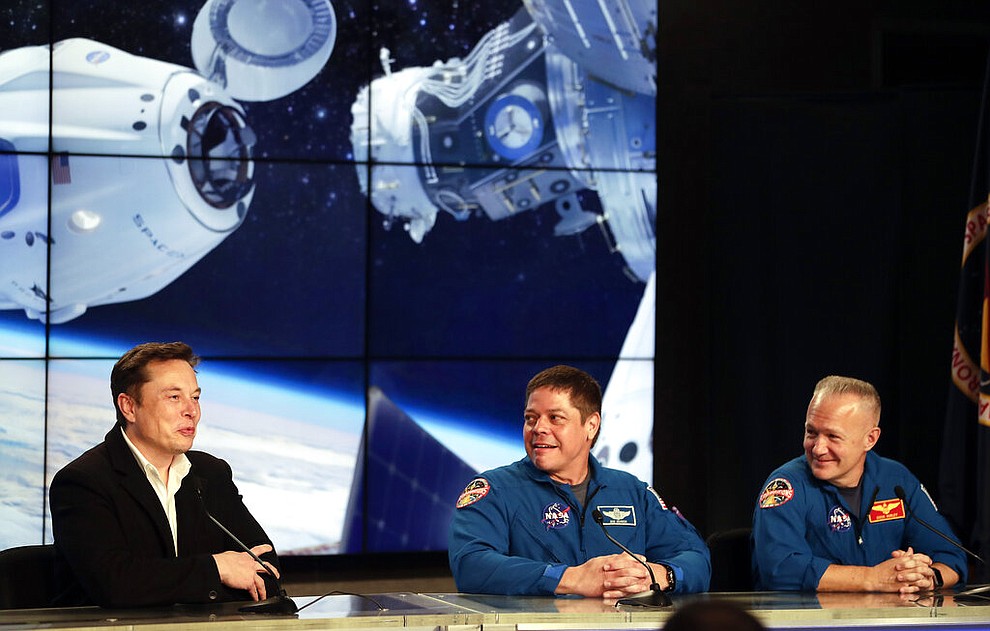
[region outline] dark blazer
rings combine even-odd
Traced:
[[[53,605],[97,604],[105,607],[126,607],[213,602],[250,599],[247,592],[222,585],[212,554],[241,548],[208,519],[204,507],[249,547],[272,542],[241,500],[228,463],[203,452],[190,451],[186,454],[192,466],[175,497],[178,529],[178,557],[173,550],[172,537],[164,509],[144,473],[125,442],[120,429],[115,425],[102,442],[67,465],[54,476],[49,493],[55,546],[57,550],[56,573],[60,593]],[[263,557],[277,566],[277,558],[272,552]],[[269,595],[276,594],[274,583],[266,582]],[[196,493],[201,488],[202,504]]]

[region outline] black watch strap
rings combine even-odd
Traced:
[[[664,591],[673,591],[676,586],[676,576],[674,570],[671,566],[665,564],[661,564],[662,567],[664,567],[666,571],[667,587]]]
[[[944,581],[941,573],[939,569],[933,566],[931,566],[933,573],[933,590],[937,590],[941,589],[944,585]]]

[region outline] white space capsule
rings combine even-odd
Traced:
[[[256,137],[234,95],[253,100],[269,100],[286,95],[314,78],[331,54],[336,28],[330,0],[209,0],[194,25],[194,55],[209,64],[210,78],[190,68],[138,56],[89,39],[69,39],[53,45],[16,49],[0,54],[0,251],[0,309],[23,309],[28,317],[57,324],[77,317],[93,306],[139,299],[160,291],[230,235],[243,222],[255,190],[253,151]],[[54,153],[48,154],[49,136]]]

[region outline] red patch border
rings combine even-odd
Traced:
[[[776,478],[768,482],[759,499],[759,504],[761,509],[774,508],[781,506],[789,501],[794,497],[795,493],[793,485],[785,478]],[[770,488],[777,483],[783,483],[782,488]]]
[[[906,519],[906,515],[904,503],[900,498],[895,498],[886,500],[878,500],[870,507],[870,511],[868,519],[870,523],[881,523],[895,520]],[[886,513],[881,509],[877,509],[878,505],[891,505],[891,507]]]

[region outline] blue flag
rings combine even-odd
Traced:
[[[988,258],[990,250],[987,246],[988,204],[984,202],[967,213],[951,368],[952,381],[947,404],[939,472],[939,509],[946,515],[965,544],[985,558],[990,554],[990,428],[990,328],[990,279]],[[970,583],[990,583],[990,573],[985,565],[975,561],[970,563]]]

